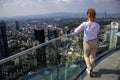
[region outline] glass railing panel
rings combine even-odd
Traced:
[[[65,35],[47,42],[34,47],[16,54],[7,58],[2,61],[1,62],[1,74],[2,79],[7,80],[13,80],[25,78],[28,80],[34,79],[32,78],[35,77],[36,79],[37,80],[37,77],[42,79],[43,80],[49,79],[54,80],[65,80],[72,76],[79,68],[80,70],[82,64],[83,58],[82,51],[83,53],[82,42],[82,36],[79,32],[78,34],[73,33],[71,34]],[[42,70],[40,70],[44,68],[46,69]],[[26,74],[27,76],[27,77],[25,76]],[[49,74],[51,75],[46,75]],[[6,62],[3,62],[4,61]]]
[[[46,58],[47,66],[46,70],[50,70],[52,73],[51,72],[52,78],[52,80],[65,80],[71,77],[77,70],[81,68],[80,63],[81,65],[84,63],[82,53],[83,52],[82,48],[82,44],[78,44],[82,39],[80,34],[76,34],[76,36],[72,35],[66,35],[58,39],[57,39],[53,42],[52,42],[47,46],[46,47],[47,56]],[[33,75],[30,75],[26,77],[26,79],[31,80],[31,77],[29,77]],[[42,75],[44,73],[37,73],[38,75]],[[53,66],[52,68],[48,68],[51,66]],[[50,76],[45,76],[48,77]],[[46,78],[42,79],[43,80]],[[82,62],[83,60],[83,63]]]
[[[27,54],[19,57],[16,57],[16,58],[9,61],[1,65],[2,69],[2,78],[6,80],[14,80],[19,79],[19,77],[29,74],[32,70],[35,71],[36,69],[34,68],[40,67],[38,65],[38,61],[37,60],[35,51],[34,50],[32,51],[27,52]]]
[[[109,49],[110,41],[111,30],[110,27],[105,28],[105,26],[101,26],[104,27],[100,29],[98,40],[99,40],[99,47],[97,51],[97,55],[99,55],[99,53],[101,53]]]
[[[39,79],[44,80],[55,80],[55,77],[56,79],[58,74],[57,73],[57,69],[54,65],[54,67],[50,67],[48,68],[42,69],[39,71],[33,74],[28,74],[30,75],[24,78],[27,80],[41,80]]]

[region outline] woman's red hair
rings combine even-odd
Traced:
[[[95,21],[96,14],[95,9],[91,8],[89,10],[88,8],[87,15],[90,21],[93,21],[91,22]]]

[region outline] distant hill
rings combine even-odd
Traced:
[[[0,17],[0,19],[22,19],[25,18],[23,19],[29,18],[33,19],[44,18],[49,18],[62,17],[79,17],[83,14],[79,13],[73,13],[59,12],[57,12],[55,13],[42,14],[32,15],[24,16],[20,16],[6,17]]]
[[[18,19],[16,20],[30,19],[36,19],[45,18],[49,18],[62,17],[86,17],[86,13],[76,13],[62,12],[55,12],[57,13],[52,13],[44,14],[34,15],[22,16],[8,17],[0,17],[0,20],[15,19],[15,20]],[[115,13],[117,14],[107,14],[108,17],[113,16],[119,16],[120,18],[120,13]],[[97,17],[102,16],[104,17],[104,13],[97,13]]]

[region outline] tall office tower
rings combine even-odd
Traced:
[[[6,23],[2,21],[1,23],[0,21],[0,59],[4,59],[2,58],[8,57],[8,46],[6,32]]]
[[[36,49],[37,56],[37,60],[40,65],[44,65],[45,62],[46,64],[46,58],[45,47],[43,47],[39,49]],[[44,29],[34,29],[34,34],[35,38],[40,44],[45,42],[45,33]]]
[[[110,42],[110,31],[111,25],[105,25],[104,28],[105,26],[104,37],[104,41],[106,42]]]
[[[58,37],[59,36],[58,31],[57,29],[48,29],[48,39],[50,40]]]
[[[106,21],[107,10],[106,12],[106,9],[104,13],[105,17],[104,15],[104,21]]]
[[[119,45],[120,45],[120,37],[119,37],[116,35],[114,34],[120,31],[120,26],[119,22],[111,22],[111,29],[110,42],[110,48],[113,48]]]
[[[35,38],[40,44],[45,42],[45,33],[44,29],[34,29],[34,32]]]
[[[20,26],[18,21],[15,22],[16,26],[16,30],[19,30]]]

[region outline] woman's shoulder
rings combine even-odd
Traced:
[[[88,23],[87,22],[87,21],[83,21],[82,24]]]
[[[87,20],[81,23],[83,24],[84,25],[85,25],[89,22]]]
[[[98,28],[100,26],[99,23],[95,22],[94,22],[96,26],[97,24]]]
[[[85,26],[86,25],[86,21],[85,21],[80,24],[80,25]]]

